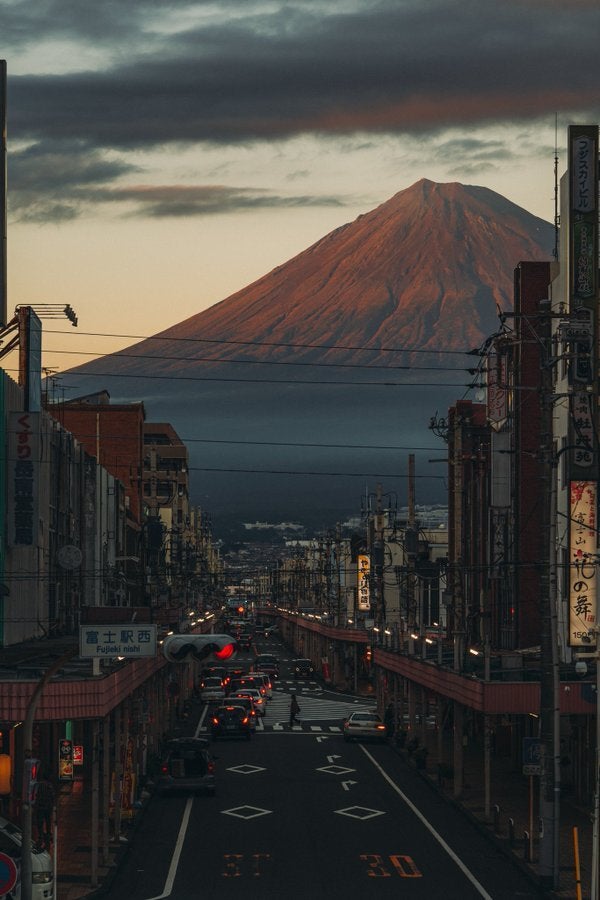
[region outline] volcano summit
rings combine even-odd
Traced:
[[[466,394],[473,357],[465,356],[498,328],[498,312],[512,309],[513,270],[520,261],[551,259],[555,228],[487,188],[438,183],[423,179],[354,221],[335,230],[281,266],[217,304],[118,353],[92,361],[64,375],[63,387],[75,386],[78,395],[106,388],[114,401],[144,400],[148,420],[171,422],[190,449],[193,501],[212,513],[214,522],[226,513],[242,519],[303,518],[330,524],[358,508],[361,495],[378,480],[404,504],[406,456],[414,450],[418,463],[417,497],[422,502],[438,501],[443,476],[424,461],[439,449],[428,429],[430,417]]]

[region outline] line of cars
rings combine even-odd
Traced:
[[[279,674],[278,659],[272,654],[259,655],[255,659],[251,671],[247,671],[246,667],[228,667],[212,666],[204,669],[198,685],[198,698],[207,704],[208,726],[213,741],[226,737],[250,740],[255,730],[258,716],[265,716],[267,700],[272,696],[272,678]],[[216,791],[215,764],[210,751],[210,741],[203,737],[179,737],[168,741],[163,753],[156,787],[159,796],[175,793],[202,793],[213,797]]]
[[[258,654],[255,658],[250,672],[244,667],[218,667],[212,666],[204,670],[199,686],[200,699],[209,705],[209,729],[213,740],[223,737],[243,737],[249,740],[256,729],[257,718],[265,716],[267,703],[272,696],[272,679],[279,676],[279,663],[275,654]]]

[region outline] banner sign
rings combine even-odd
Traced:
[[[359,611],[369,611],[371,606],[370,597],[370,556],[359,554],[357,558],[357,575],[358,579],[357,602],[357,607]]]
[[[597,481],[571,481],[570,486],[570,527],[569,606],[569,646],[589,646],[589,632],[596,627],[597,614]]]
[[[68,780],[73,780],[74,775],[73,764],[73,742],[69,739],[61,739],[59,742],[59,778],[61,781]]]
[[[9,518],[8,541],[13,546],[32,546],[37,545],[39,480],[40,413],[18,412],[9,414],[8,457],[8,502]]]

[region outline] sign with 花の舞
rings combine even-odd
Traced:
[[[569,536],[570,540],[569,593],[569,645],[580,646],[589,643],[589,633],[595,628],[597,619],[597,548],[597,517],[596,513],[597,497],[597,483],[593,481],[571,481],[570,486],[570,497]]]

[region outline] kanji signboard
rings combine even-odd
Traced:
[[[157,639],[156,625],[144,624],[137,625],[129,623],[120,625],[80,625],[80,657],[106,659],[118,657],[135,658],[156,656]]]

